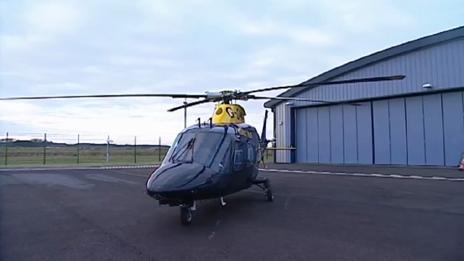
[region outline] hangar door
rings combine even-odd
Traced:
[[[359,106],[347,105],[342,105],[304,108],[295,110],[295,130],[296,162],[321,163],[349,163],[372,164],[373,160],[371,109],[371,102],[362,102]]]
[[[464,149],[464,92],[451,92],[428,95],[372,101],[361,103],[357,106],[349,105],[342,105],[296,109],[295,114],[295,140],[296,152],[295,157],[297,162],[320,163],[357,164],[389,164],[412,165],[439,165],[456,166]]]

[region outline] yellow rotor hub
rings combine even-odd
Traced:
[[[245,121],[245,117],[246,113],[243,107],[237,104],[224,104],[223,103],[216,105],[216,106],[214,114],[212,118],[213,124],[237,124],[244,123]]]

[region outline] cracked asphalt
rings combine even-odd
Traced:
[[[226,197],[227,206],[221,207],[218,200],[203,201],[199,203],[191,227],[180,226],[178,209],[159,205],[145,194],[144,184],[150,169],[97,169],[57,170],[0,170],[0,260],[365,260],[464,260],[464,182],[455,182],[444,180],[429,180],[323,175],[272,171],[262,171],[260,175],[270,177],[276,200],[271,203],[265,201],[263,194],[257,189],[253,188]],[[401,172],[408,175],[408,168]]]

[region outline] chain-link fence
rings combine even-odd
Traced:
[[[169,145],[163,144],[162,137],[144,137],[130,136],[118,137],[95,135],[78,135],[39,133],[6,133],[0,140],[2,147],[0,151],[0,167],[15,166],[60,165],[117,165],[140,164],[156,164],[161,162],[169,149]],[[264,158],[265,162],[272,162],[274,157],[274,151],[265,151]]]
[[[119,165],[128,164],[153,164],[161,162],[170,147],[162,143],[162,139],[158,137],[150,139],[133,136],[131,140],[133,142],[128,142],[128,137],[116,138],[92,135],[77,135],[73,136],[61,134],[19,133],[8,133],[0,139],[2,146],[0,153],[0,166],[41,165],[61,165],[80,164],[84,165],[103,164]]]

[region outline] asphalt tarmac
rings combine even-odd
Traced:
[[[59,170],[0,170],[0,260],[441,260],[464,260],[464,181],[441,179],[417,179],[411,178],[352,175],[323,175],[299,172],[261,171],[261,175],[270,177],[275,196],[275,202],[266,202],[262,192],[254,188],[226,197],[227,206],[221,207],[218,200],[200,202],[191,226],[185,227],[180,224],[178,208],[157,205],[156,201],[146,195],[144,185],[150,169],[101,169]],[[408,174],[407,168],[401,173]]]

